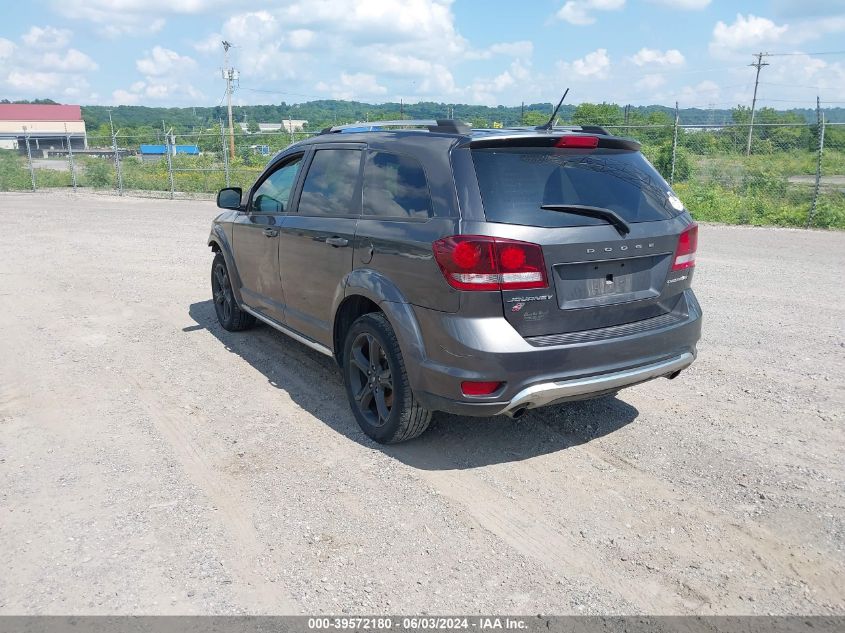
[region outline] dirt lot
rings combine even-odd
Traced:
[[[1,194],[3,260],[0,273],[0,614],[167,613],[634,613],[845,613],[845,331],[845,234],[706,226],[701,231],[696,287],[706,315],[699,360],[681,379],[648,383],[606,399],[540,410],[515,421],[439,415],[430,431],[417,441],[384,449],[360,433],[347,407],[338,372],[329,360],[263,326],[247,333],[229,334],[217,326],[209,296],[210,252],[204,247],[214,204],[62,194]]]

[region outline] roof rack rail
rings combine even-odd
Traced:
[[[436,120],[400,120],[365,122],[361,122],[336,126],[324,129],[321,133],[350,133],[376,131],[389,127],[426,127],[428,131],[437,133],[468,134],[471,130],[470,125],[460,120],[448,119],[440,119]]]

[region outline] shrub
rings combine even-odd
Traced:
[[[680,146],[676,148],[675,157],[674,182],[679,182],[687,180],[691,174],[692,170],[691,164],[687,150]],[[664,178],[668,181],[672,175],[672,143],[661,145],[658,150],[655,158],[654,165]]]

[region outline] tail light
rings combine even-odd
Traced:
[[[695,263],[697,244],[698,225],[694,222],[684,230],[680,235],[671,271],[678,271],[694,267]]]
[[[517,290],[548,287],[546,270],[541,247],[536,244],[501,238],[486,236],[461,235],[443,238],[434,242],[433,247],[435,258],[449,284],[458,290]]]

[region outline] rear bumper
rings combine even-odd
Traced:
[[[578,379],[542,383],[525,388],[512,399],[503,413],[512,413],[524,409],[544,406],[552,403],[590,396],[595,394],[612,393],[619,389],[641,383],[655,378],[673,375],[688,367],[695,359],[695,354],[685,352],[679,356],[660,362],[617,372]]]
[[[525,341],[503,318],[479,319],[465,318],[423,309],[416,309],[428,357],[409,371],[412,386],[422,405],[428,408],[463,415],[484,416],[519,413],[521,409],[540,407],[559,402],[597,397],[659,377],[669,377],[688,367],[696,357],[696,346],[700,337],[702,314],[691,290],[686,290],[686,318],[667,327],[607,339],[538,348]],[[505,382],[499,391],[487,397],[466,397],[459,391],[462,380]]]

